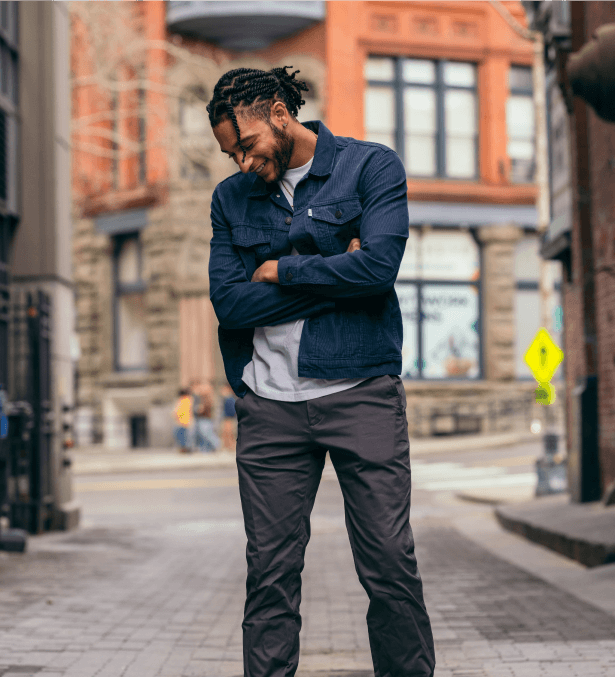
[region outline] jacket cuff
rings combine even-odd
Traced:
[[[290,255],[292,256],[283,256],[278,261],[278,278],[280,286],[291,286],[299,282],[298,275],[298,264],[297,257]]]

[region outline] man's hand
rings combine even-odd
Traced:
[[[251,280],[253,282],[267,282],[277,284],[279,284],[278,271],[278,260],[270,260],[264,262],[254,273]]]
[[[352,238],[350,242],[348,247],[347,252],[353,252],[359,250],[360,250],[361,246],[360,239],[358,238]]]
[[[265,261],[259,268],[257,268],[251,280],[253,282],[259,282],[259,281],[279,284],[278,271],[278,261],[276,260]],[[360,238],[353,238],[350,242],[346,252],[352,252],[360,250]]]

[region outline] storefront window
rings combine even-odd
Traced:
[[[446,229],[434,229],[423,232],[415,228],[411,228],[396,287],[404,325],[404,339],[402,353],[402,378],[425,379],[480,378],[480,272],[479,249],[470,232]]]

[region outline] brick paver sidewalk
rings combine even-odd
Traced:
[[[31,539],[28,554],[0,554],[0,675],[6,677],[229,677],[241,675],[241,621],[244,598],[245,540],[237,505],[237,518],[215,516],[191,522],[174,517],[157,526],[135,523],[135,527],[105,525]],[[437,677],[612,677],[615,673],[615,619],[492,555],[447,525],[442,517],[421,516],[420,506],[414,524],[419,561],[437,644]],[[365,624],[366,597],[356,578],[334,483],[322,482],[324,511],[316,512],[304,579],[301,675],[372,675]],[[235,489],[215,489],[219,501],[237,501]]]

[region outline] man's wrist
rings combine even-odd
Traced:
[[[278,261],[276,260],[271,262],[276,265],[271,265],[271,271],[268,276],[271,283],[279,284],[278,269]]]

